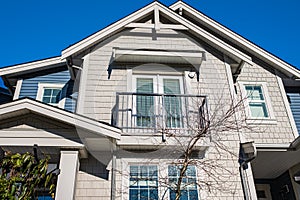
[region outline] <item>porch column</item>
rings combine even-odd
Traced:
[[[73,200],[74,197],[76,180],[77,172],[79,168],[79,152],[77,151],[61,151],[60,154],[60,163],[59,165],[60,173],[58,176],[55,199],[58,200]]]

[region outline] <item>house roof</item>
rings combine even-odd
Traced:
[[[66,61],[59,56],[55,57],[39,60],[25,63],[9,66],[2,68],[0,68],[0,76],[15,75],[27,73],[30,73],[39,70],[48,69],[54,67],[60,66],[64,64],[65,64]]]
[[[270,53],[234,32],[217,22],[185,3],[181,1],[175,3],[168,8],[159,2],[155,1],[141,9],[99,31],[80,41],[70,46],[62,51],[62,57],[63,59],[79,53],[96,44],[115,33],[127,27],[131,27],[130,24],[136,22],[144,16],[157,9],[164,14],[179,23],[178,25],[182,25],[190,32],[199,36],[203,40],[212,46],[229,56],[233,56],[252,64],[252,60],[251,56],[254,56],[269,64],[278,70],[284,72],[287,76],[300,78],[300,72],[298,69]],[[198,22],[210,30],[209,32],[180,15],[175,12],[178,9],[183,9],[185,14],[186,13]],[[235,45],[226,44],[225,39]],[[235,48],[234,46],[235,46],[240,48]]]
[[[80,41],[74,44],[62,51],[62,59],[64,59],[77,54],[100,42],[111,35],[124,29],[127,27],[131,28],[133,23],[138,22],[139,20],[153,12],[159,11],[160,12],[177,23],[178,28],[185,29],[191,33],[198,36],[210,45],[216,48],[231,57],[246,61],[248,63],[252,64],[251,56],[250,57],[233,47],[229,45],[222,40],[218,38],[186,19],[179,15],[175,12],[162,4],[156,1],[135,12],[107,27]],[[164,24],[158,24],[163,25]]]
[[[117,139],[120,139],[120,133],[121,133],[120,129],[111,126],[105,123],[101,122],[88,118],[84,116],[73,113],[67,111],[35,100],[30,98],[23,98],[18,100],[4,104],[0,105],[0,120],[17,116],[29,113],[34,113],[59,121],[72,125],[78,128],[87,130],[92,132],[101,136]]]
[[[37,61],[5,67],[0,69],[0,76],[5,77],[5,76],[16,75],[30,72],[45,69],[64,64],[68,57],[76,55],[97,44],[114,34],[132,26],[153,12],[158,11],[173,22],[173,27],[177,26],[181,30],[187,31],[230,57],[235,59],[242,60],[252,65],[252,56],[254,56],[269,64],[276,69],[284,73],[290,77],[300,78],[300,71],[296,68],[246,39],[212,19],[185,3],[181,1],[176,2],[168,8],[159,2],[155,1],[133,13],[97,32],[70,46],[63,50],[61,56],[46,59]],[[198,23],[194,23],[184,17],[187,15],[191,18]],[[183,14],[181,15],[176,12],[180,9],[183,9]],[[166,28],[168,25],[164,24]]]
[[[199,23],[215,33],[221,37],[229,41],[253,55],[257,57],[267,63],[279,70],[296,77],[300,79],[300,71],[295,67],[286,62],[253,43],[231,30],[207,16],[191,6],[181,1],[178,1],[169,7],[173,10],[182,9],[185,14],[195,19]]]

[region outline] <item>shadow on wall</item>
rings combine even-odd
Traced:
[[[81,159],[80,166],[80,171],[82,171],[94,176],[107,180],[108,180],[109,176],[109,170],[105,169],[108,167],[96,159],[96,158],[92,156],[94,155],[88,154],[88,158],[86,159]]]

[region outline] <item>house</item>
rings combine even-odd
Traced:
[[[156,1],[63,50],[60,56],[1,68],[0,74],[14,100],[0,105],[0,146],[3,151],[21,152],[32,151],[33,146],[37,145],[39,151],[51,156],[51,169],[60,169],[56,185],[55,200],[80,199],[174,199],[179,179],[183,178],[180,186],[183,199],[300,199],[300,176],[299,139],[298,135],[300,125],[298,104],[300,71],[296,68],[252,43],[183,2],[179,1],[168,7]],[[184,162],[185,148],[195,141],[189,153],[188,162]],[[186,172],[181,177],[179,172],[184,163],[188,163]]]

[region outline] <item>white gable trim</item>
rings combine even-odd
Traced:
[[[42,68],[46,68],[53,65],[62,64],[66,62],[67,61],[63,60],[59,57],[55,57],[53,58],[52,58],[36,61],[31,62],[23,64],[16,65],[8,67],[1,68],[0,71],[0,76],[1,76],[23,72],[40,69]]]
[[[116,139],[120,139],[121,132],[119,129],[106,125],[94,120],[62,110],[52,106],[45,104],[29,99],[22,99],[16,101],[1,105],[0,106],[0,121],[6,115],[11,113],[15,113],[19,112],[22,113],[26,110],[51,118],[70,124],[82,129],[86,129],[100,135]]]
[[[156,11],[155,14],[157,15],[158,11],[163,13],[176,21],[181,25],[189,29],[192,33],[200,35],[202,39],[215,48],[219,49],[219,50],[224,52],[230,57],[234,56],[252,65],[252,59],[248,56],[216,37],[187,20],[169,9],[161,4],[157,2],[153,2],[147,6],[126,17],[115,23],[92,35],[88,37],[66,49],[62,51],[62,60],[85,49],[93,45],[94,45],[102,39],[111,34],[129,25],[133,22],[142,17],[149,12]],[[155,29],[159,29],[159,25],[157,21],[155,24]],[[155,17],[156,19],[159,17]]]
[[[300,78],[300,73],[297,69],[280,59],[274,56],[261,48],[254,44],[237,34],[208,17],[203,14],[197,10],[188,5],[181,1],[178,1],[169,7],[173,10],[182,9],[187,12],[191,14],[199,20],[205,24],[211,29],[215,31],[231,41],[245,49],[250,52],[254,55],[268,63],[276,66],[280,69],[293,75],[299,78]]]
[[[85,49],[91,46],[106,36],[111,34],[126,26],[128,24],[142,17],[146,14],[154,10],[154,5],[158,2],[154,2],[139,10],[109,26],[88,37],[77,43],[62,51],[62,54],[61,59],[64,59],[74,54],[83,49]]]

